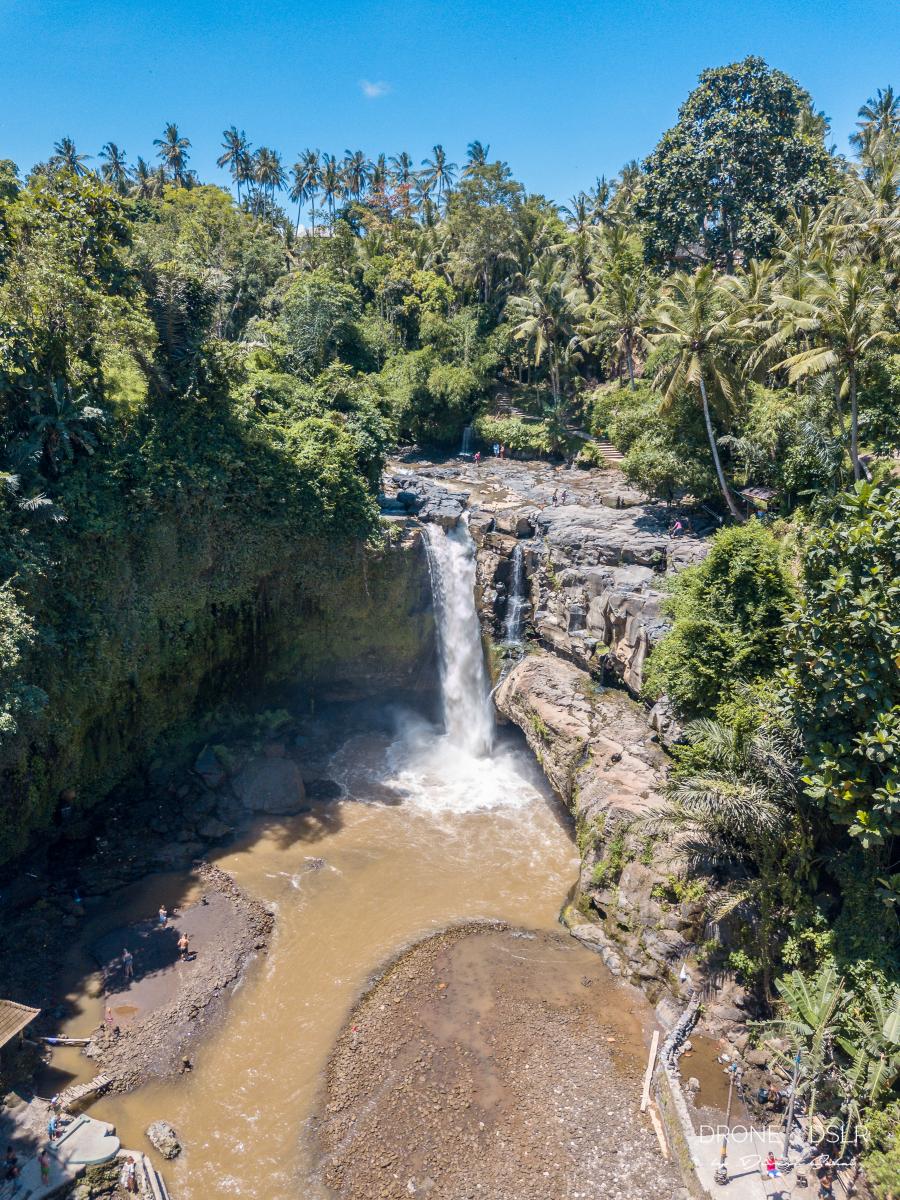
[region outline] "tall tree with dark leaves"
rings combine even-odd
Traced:
[[[649,260],[671,267],[682,261],[709,261],[731,273],[739,262],[768,253],[790,208],[804,205],[819,208],[837,187],[836,170],[816,128],[802,119],[813,110],[810,95],[785,73],[769,68],[761,58],[751,56],[739,63],[702,72],[699,83],[680,110],[678,123],[667,131],[645,163],[644,191],[636,210],[646,229],[646,248]]]

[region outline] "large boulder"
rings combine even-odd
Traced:
[[[171,1160],[180,1154],[182,1147],[177,1134],[172,1125],[163,1120],[158,1120],[149,1125],[145,1132],[148,1139],[157,1151],[165,1158]]]
[[[279,757],[265,757],[251,760],[243,768],[233,781],[233,787],[238,798],[248,810],[274,815],[289,815],[298,813],[304,806],[306,797],[302,774],[297,764],[290,759]]]

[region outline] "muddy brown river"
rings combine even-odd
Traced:
[[[165,1172],[173,1195],[185,1200],[234,1195],[251,1200],[316,1200],[323,1193],[311,1124],[322,1097],[324,1068],[344,1022],[370,977],[412,942],[455,923],[490,917],[533,931],[556,930],[559,912],[577,878],[578,862],[570,821],[552,796],[519,731],[497,732],[474,603],[474,548],[465,523],[448,532],[429,525],[426,532],[440,654],[439,673],[442,720],[436,724],[408,708],[387,712],[375,705],[371,721],[350,710],[332,717],[332,751],[323,773],[340,785],[341,798],[293,819],[271,819],[257,825],[215,858],[246,892],[271,906],[277,917],[269,953],[249,970],[224,1011],[219,1028],[193,1053],[195,1070],[171,1083],[150,1085],[131,1095],[100,1100],[91,1111],[115,1124],[125,1146],[145,1147],[144,1130],[156,1118],[174,1123],[186,1150]],[[156,877],[109,903],[84,932],[85,945],[124,920],[191,900],[186,879]],[[96,980],[88,980],[74,997],[80,1011],[64,1032],[74,1036],[89,1032],[103,1018]],[[600,976],[606,971],[597,957],[573,946],[564,958],[583,956],[586,965],[559,974],[558,988],[582,990],[581,970]],[[647,1022],[650,1008],[624,992],[608,1004],[631,1010],[634,1031]],[[56,1065],[83,1078],[91,1073],[75,1050],[56,1054]],[[492,1005],[490,971],[482,971],[483,997],[471,995],[471,1010]],[[592,1096],[603,1081],[593,1080],[587,1090]]]
[[[114,1123],[125,1145],[145,1147],[144,1128],[161,1116],[176,1125],[186,1148],[181,1159],[164,1167],[171,1191],[183,1200],[232,1195],[261,1200],[286,1200],[309,1194],[312,1155],[304,1134],[319,1094],[323,1068],[348,1011],[371,974],[408,942],[461,919],[497,918],[538,929],[556,929],[559,909],[576,877],[578,859],[567,818],[550,794],[528,751],[516,739],[503,740],[490,758],[470,757],[425,723],[410,715],[400,740],[375,731],[351,737],[332,763],[332,771],[348,796],[302,817],[261,823],[214,860],[277,913],[275,933],[268,956],[254,965],[228,1005],[221,1028],[196,1052],[194,1074],[97,1102],[91,1113]],[[110,917],[146,915],[167,897],[191,898],[182,880],[169,875],[132,889]],[[73,1035],[91,1030],[102,1018],[102,1001],[83,992],[77,997],[81,1011],[65,1031]],[[53,1062],[85,1079],[93,1072],[75,1050],[57,1050]]]

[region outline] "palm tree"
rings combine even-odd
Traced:
[[[477,169],[486,165],[488,160],[488,156],[490,151],[490,145],[482,144],[478,139],[468,144],[467,151],[467,160],[462,172],[463,177],[467,177],[473,174]]]
[[[132,194],[141,199],[149,199],[156,194],[155,172],[143,158],[139,156],[136,162],[133,175]]]
[[[254,180],[261,190],[264,196],[268,193],[269,200],[268,211],[270,215],[274,210],[275,202],[275,192],[283,189],[286,184],[286,175],[282,165],[281,157],[276,151],[264,146],[258,149],[253,157],[254,165]]]
[[[584,300],[583,294],[568,275],[560,258],[549,253],[537,262],[527,281],[524,295],[511,297],[507,309],[515,338],[531,346],[535,367],[547,360],[553,410],[559,411],[563,408],[562,385],[563,368],[570,362],[579,342],[576,321],[577,310]]]
[[[50,165],[56,168],[67,169],[77,176],[84,176],[89,170],[83,164],[89,160],[90,156],[78,153],[72,138],[64,137],[54,144],[54,154],[50,159]]]
[[[105,160],[101,168],[102,177],[113,186],[120,195],[124,195],[127,191],[129,174],[125,152],[113,142],[107,142],[100,152],[100,158]]]
[[[432,187],[436,187],[438,205],[440,205],[445,193],[450,190],[455,179],[456,164],[447,160],[446,153],[441,145],[437,144],[433,147],[431,159],[424,159],[421,164],[425,169],[425,176]]]
[[[343,185],[340,168],[334,155],[326,153],[322,157],[320,180],[324,201],[328,208],[330,219],[334,222],[335,208],[335,199],[343,194]]]
[[[612,196],[607,205],[620,217],[624,214],[631,212],[643,189],[644,183],[644,176],[640,163],[635,160],[631,160],[623,166],[615,183]]]
[[[599,330],[613,330],[616,335],[615,349],[625,359],[631,391],[636,390],[634,352],[647,344],[646,332],[655,299],[652,277],[640,261],[631,261],[626,256],[614,259],[601,270],[597,279],[598,296],[586,309],[587,327]]]
[[[734,392],[722,351],[736,340],[727,294],[721,287],[711,264],[704,264],[694,275],[679,271],[671,278],[653,315],[656,332],[650,337],[653,343],[669,350],[671,355],[660,369],[655,381],[664,391],[663,405],[670,406],[682,391],[696,391],[701,401],[705,426],[716,473],[722,495],[733,517],[740,522],[743,518],[725,479],[712,422],[709,390],[729,408],[733,405]]]
[[[878,89],[874,98],[870,98],[858,111],[858,115],[861,119],[857,122],[858,132],[851,136],[851,141],[860,150],[880,137],[889,138],[900,130],[900,96],[895,95],[892,85],[884,89]]]
[[[568,204],[560,207],[560,211],[564,214],[571,229],[576,233],[582,233],[593,221],[594,210],[591,197],[582,190],[569,200]]]
[[[360,150],[353,152],[347,150],[342,165],[341,171],[346,192],[356,200],[359,201],[370,177],[371,167],[364,153]]]
[[[389,159],[391,180],[394,186],[402,194],[404,216],[409,217],[411,208],[410,195],[413,184],[414,173],[413,168],[413,161],[407,151],[402,151]]]
[[[890,331],[892,309],[883,271],[869,263],[844,260],[831,275],[817,274],[812,278],[806,299],[783,295],[776,297],[775,304],[781,316],[780,336],[784,341],[803,334],[813,345],[783,359],[778,368],[787,369],[789,382],[834,371],[841,381],[841,393],[850,398],[850,453],[856,480],[862,477],[863,469],[859,459],[858,432],[858,389],[861,361],[868,350],[877,345],[895,345],[900,343],[900,334]]]
[[[386,157],[384,153],[380,153],[375,161],[371,166],[371,171],[369,183],[372,191],[376,193],[383,194],[386,188],[388,180],[388,171]]]
[[[173,182],[178,186],[185,186],[185,168],[190,155],[186,152],[190,149],[191,144],[188,139],[179,135],[177,124],[170,123],[165,126],[163,138],[154,139],[154,145],[159,147],[158,157],[162,159],[163,165]]]
[[[59,477],[63,463],[72,461],[78,453],[93,455],[98,445],[96,430],[104,424],[104,412],[88,402],[90,398],[87,393],[75,395],[69,383],[63,377],[52,380],[49,392],[37,410],[29,418],[27,433],[12,455],[18,464],[35,463],[46,477],[54,479]]]
[[[315,230],[315,201],[320,185],[319,150],[305,149],[291,170],[293,182],[290,194],[291,201],[298,204],[297,229],[299,233],[300,217],[300,206],[309,199],[311,208],[311,227]]]
[[[689,871],[723,872],[732,879],[722,887],[715,915],[719,919],[740,907],[750,908],[758,915],[758,943],[765,996],[770,997],[777,875],[784,868],[783,847],[797,820],[796,798],[799,784],[798,757],[790,736],[776,729],[761,729],[748,737],[734,728],[708,718],[692,721],[685,730],[688,743],[698,749],[706,766],[698,773],[680,775],[667,784],[666,802],[647,822],[648,833],[665,835],[674,857],[686,863]]]
[[[233,180],[237,187],[238,204],[241,202],[241,187],[252,178],[252,156],[248,139],[243,131],[238,132],[236,126],[232,126],[223,132],[223,153],[217,158],[217,165],[221,168],[228,168]]]

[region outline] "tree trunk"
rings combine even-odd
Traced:
[[[626,338],[626,360],[628,369],[630,384],[630,388],[632,392],[636,390],[633,356],[631,342],[631,338]]]
[[[843,407],[840,394],[841,390],[841,382],[837,373],[834,374],[834,392],[836,413],[838,417],[842,441],[846,436]]]
[[[850,433],[851,439],[850,448],[855,480],[860,480],[862,473],[862,468],[859,460],[858,443],[858,416],[857,393],[857,373],[855,360],[851,360],[849,377],[850,381],[850,402],[851,406],[850,421]]]
[[[738,509],[725,479],[721,464],[717,445],[712,425],[705,382],[701,374],[700,381],[700,387],[704,417],[709,443],[720,488],[729,510],[734,518],[739,522],[743,522],[744,518]]]

